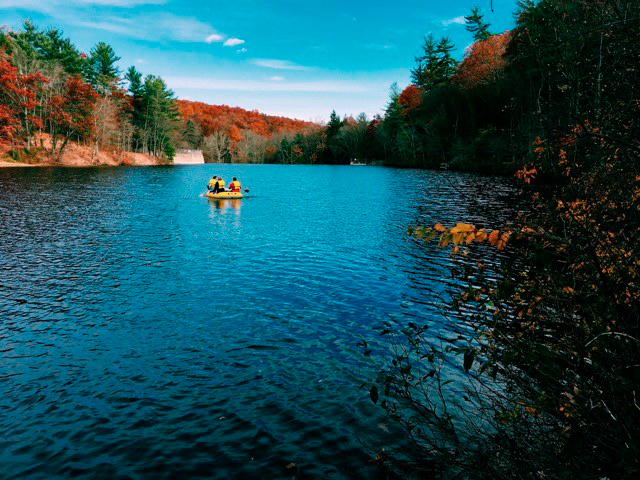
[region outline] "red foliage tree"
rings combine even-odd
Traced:
[[[15,96],[17,88],[16,84],[17,70],[11,65],[6,57],[2,56],[0,60],[0,143],[5,144],[10,143],[13,139],[16,132],[20,126],[20,121],[17,112],[11,106],[11,101]]]
[[[456,74],[452,78],[452,83],[460,85],[464,89],[472,88],[483,83],[493,81],[505,65],[504,53],[511,37],[511,32],[506,32],[502,34],[490,36],[487,40],[475,42],[471,47],[464,59],[458,67]]]
[[[237,107],[232,107],[225,105],[211,105],[200,102],[195,102],[179,99],[178,104],[183,120],[189,119],[199,124],[205,137],[217,131],[221,131],[229,136],[233,145],[242,140],[242,131],[248,130],[266,138],[270,137],[274,134],[287,131],[296,132],[313,125],[313,123],[299,120],[262,114],[255,110],[250,111]]]
[[[9,57],[3,52],[0,57],[0,143],[12,143],[19,133],[26,137],[28,147],[34,127],[42,127],[41,121],[35,110],[37,106],[37,94],[48,81],[41,73],[34,73],[21,76],[16,68],[12,66]]]
[[[405,114],[409,113],[420,106],[422,102],[422,92],[419,88],[414,85],[409,85],[402,91],[398,98],[398,102],[402,107]]]
[[[93,108],[98,96],[92,86],[83,82],[79,76],[73,76],[66,81],[62,95],[53,95],[49,102],[49,110],[51,126],[52,146],[52,155],[55,155],[58,136],[62,137],[62,143],[58,152],[58,162],[62,157],[63,151],[72,135],[83,136],[90,134],[93,128]]]

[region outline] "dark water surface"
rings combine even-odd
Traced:
[[[353,376],[365,374],[357,341],[375,336],[372,328],[391,318],[439,322],[433,296],[446,287],[448,252],[406,239],[407,225],[464,220],[486,224],[505,212],[509,189],[505,179],[449,173],[367,167],[203,165],[190,167],[94,169],[0,169],[0,478],[293,478],[367,478],[373,474],[363,442],[385,433],[387,426]],[[234,203],[217,203],[198,196],[212,174],[235,175],[251,190],[249,197]]]

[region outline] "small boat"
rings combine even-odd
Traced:
[[[217,199],[242,199],[244,195],[240,192],[236,192],[224,191],[226,192],[222,192],[214,193],[210,192],[206,193],[206,197],[208,198]]]

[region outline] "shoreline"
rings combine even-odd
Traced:
[[[169,166],[174,166],[174,163],[158,163],[154,164],[148,163],[136,164],[138,163],[124,164],[93,163],[79,164],[70,164],[62,163],[58,164],[52,163],[29,163],[0,160],[0,169],[5,168],[26,168],[30,167],[35,168],[68,168],[72,169],[77,168],[107,168],[130,167],[146,167]]]

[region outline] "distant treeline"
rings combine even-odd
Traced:
[[[102,147],[130,151],[135,151],[172,159],[176,149],[175,133],[181,121],[174,94],[159,76],[149,75],[145,77],[132,66],[124,75],[116,65],[119,59],[111,46],[103,42],[97,43],[88,54],[83,53],[57,28],[42,30],[27,20],[21,32],[8,30],[0,33],[0,143],[10,147],[10,154],[16,158],[32,155],[44,147],[33,143],[36,134],[48,133],[51,138],[48,154],[60,160],[70,140],[92,144],[95,153]],[[128,91],[122,88],[122,80],[128,81]]]
[[[401,91],[396,84],[392,85],[389,99],[384,115],[368,120],[363,113],[357,119],[332,116],[326,131],[326,141],[334,163],[348,163],[350,159],[403,167],[438,168],[444,164],[448,167],[467,170],[501,172],[512,172],[527,159],[532,141],[540,132],[532,117],[537,110],[533,88],[538,79],[535,69],[523,73],[522,65],[533,61],[530,49],[510,32],[493,34],[476,6],[466,18],[466,29],[473,33],[475,41],[467,50],[463,61],[457,62],[451,54],[455,47],[447,36],[437,39],[431,34],[425,38],[421,56],[415,57],[415,64],[412,70],[412,84]]]
[[[271,161],[282,162],[290,160],[291,153],[277,152],[299,130],[311,139],[319,127],[313,123],[266,115],[237,108],[177,100],[173,92],[159,76],[142,74],[133,65],[123,73],[116,64],[120,59],[109,44],[100,41],[87,54],[82,52],[57,28],[40,29],[28,20],[20,31],[0,30],[0,148],[16,159],[46,155],[60,160],[70,140],[91,145],[95,155],[101,147],[113,150],[139,152],[170,160],[179,148],[202,148],[208,161],[223,161],[263,162],[265,158]],[[42,134],[49,135],[51,141],[44,143]]]

